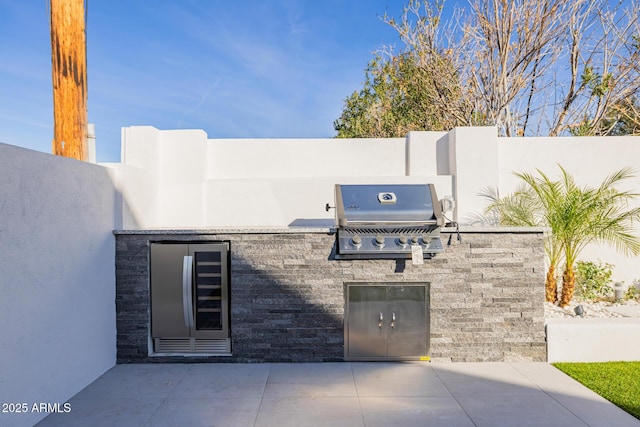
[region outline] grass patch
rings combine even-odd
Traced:
[[[607,362],[605,363],[553,363],[555,367],[640,420],[640,362]]]

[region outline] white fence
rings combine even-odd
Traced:
[[[115,364],[115,242],[112,230],[121,225],[119,221],[121,205],[107,168],[0,144],[0,288],[2,292],[0,303],[0,402],[26,404],[27,413],[0,413],[0,425],[15,426],[31,426],[48,414],[32,411],[34,403],[63,403]]]
[[[499,138],[494,127],[456,128],[449,132],[411,132],[404,138],[351,140],[333,139],[211,139],[201,130],[181,130],[161,131],[151,127],[131,127],[123,129],[122,163],[115,166],[121,170],[121,185],[128,204],[125,214],[125,228],[180,228],[286,226],[299,219],[333,219],[333,211],[324,211],[325,203],[333,204],[333,187],[335,183],[414,182],[434,182],[439,197],[453,196],[457,205],[452,218],[462,224],[472,223],[483,213],[488,201],[479,194],[488,188],[494,188],[504,195],[514,190],[519,183],[513,172],[534,172],[538,169],[557,178],[560,164],[571,173],[580,185],[598,185],[606,176],[623,167],[640,167],[640,137],[574,138]],[[609,247],[592,246],[582,255],[585,260],[601,260],[615,264],[614,279],[629,282],[640,278],[639,259],[621,256]],[[627,189],[640,189],[640,175],[625,183]]]

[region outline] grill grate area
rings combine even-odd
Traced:
[[[392,228],[348,228],[344,228],[340,229],[347,235],[366,234],[392,234],[397,235],[404,234],[408,235],[415,234],[425,234],[430,232],[437,228],[435,225],[431,227],[414,227]]]

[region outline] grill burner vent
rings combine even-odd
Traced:
[[[429,233],[433,231],[436,227],[407,227],[403,228],[344,228],[342,232],[346,235],[380,234],[388,234],[386,233],[401,235],[419,235]]]

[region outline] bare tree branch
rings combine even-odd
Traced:
[[[443,130],[462,125],[495,125],[504,136],[525,136],[533,134],[559,135],[563,134],[596,135],[620,131],[612,117],[634,117],[630,102],[640,91],[640,9],[634,0],[626,7],[621,3],[612,4],[607,0],[469,0],[466,9],[455,9],[450,17],[444,13],[445,0],[410,0],[399,18],[384,16],[383,20],[396,31],[403,45],[399,52],[388,46],[369,69],[368,89],[352,100],[352,105],[360,105],[371,125],[371,136],[390,136],[390,132],[403,132],[420,129]],[[354,117],[362,123],[361,115],[344,114],[335,126],[346,130],[346,123]]]

